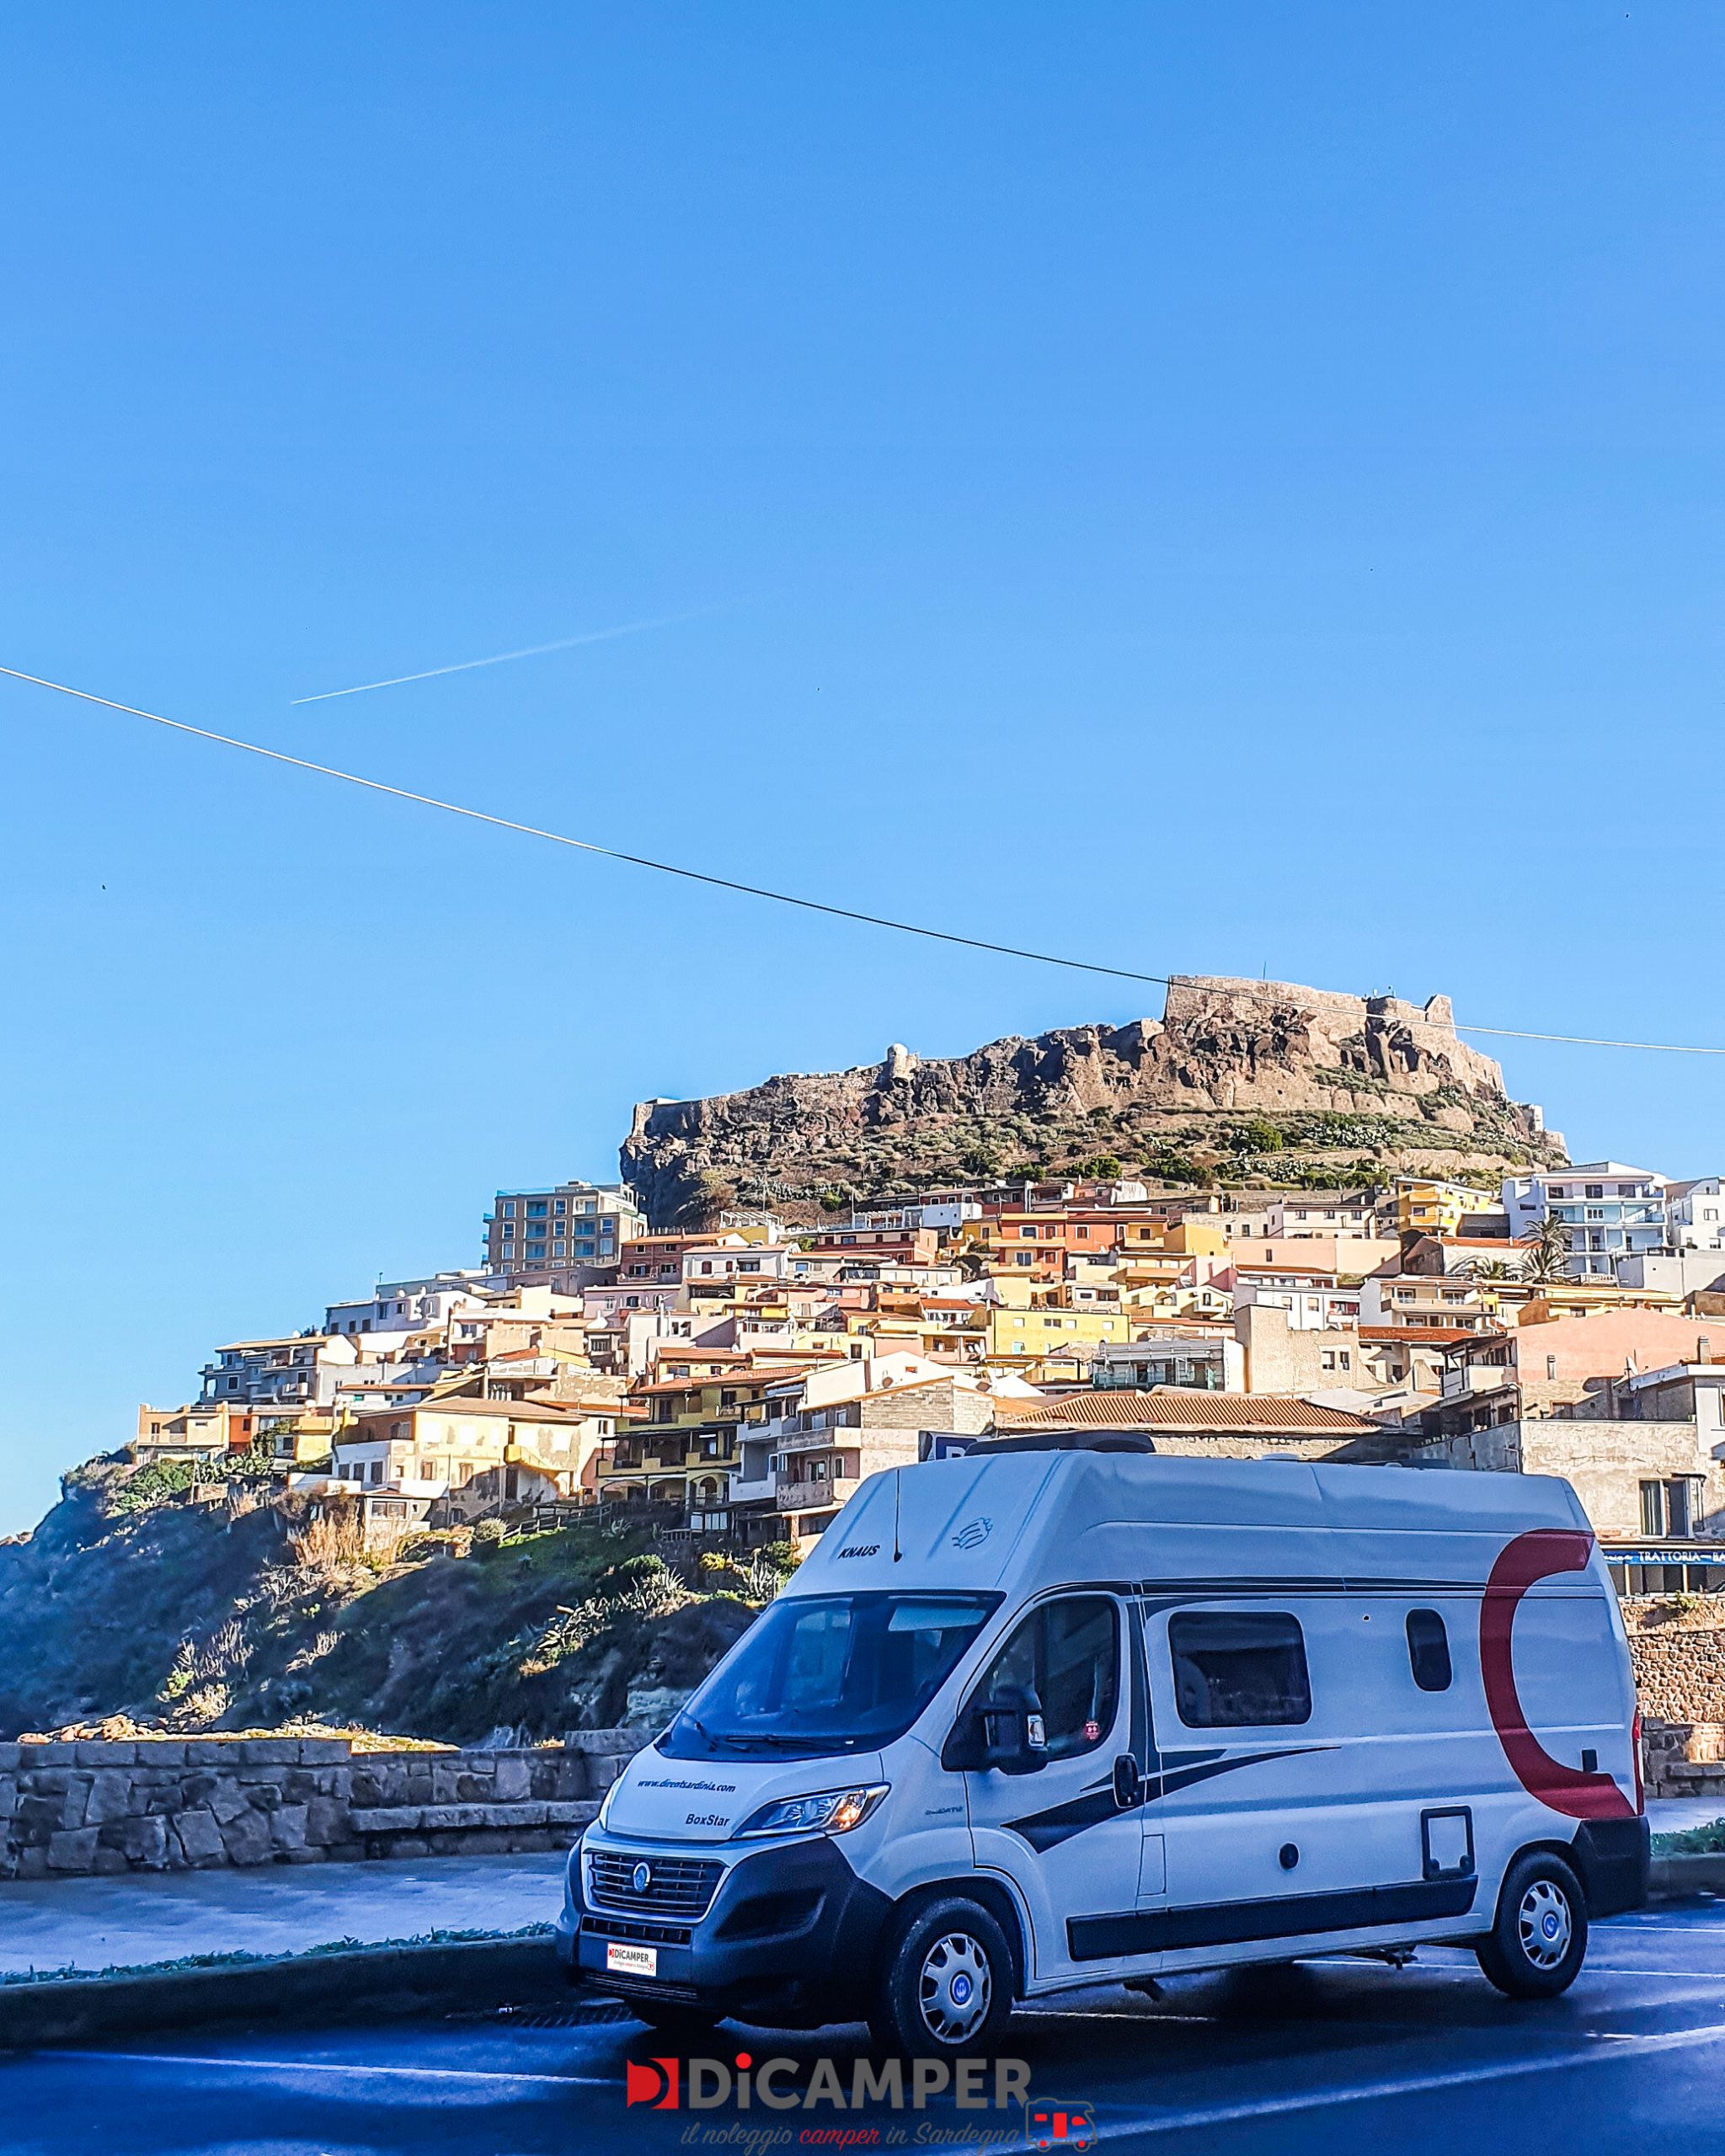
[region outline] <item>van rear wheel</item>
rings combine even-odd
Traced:
[[[1555,1998],[1567,1988],[1580,1970],[1587,1949],[1589,1926],[1584,1895],[1574,1871],[1559,1858],[1535,1852],[1515,1860],[1505,1877],[1492,1931],[1477,1944],[1476,1953],[1484,1974],[1500,1991],[1514,1999]]]
[[[983,2055],[999,2041],[1011,2014],[1014,1970],[1007,1940],[997,1920],[980,1904],[954,1896],[924,1903],[905,1914],[889,1936],[871,2031],[881,2048],[908,2057],[955,2058]]]

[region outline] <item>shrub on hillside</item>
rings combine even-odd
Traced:
[[[106,1508],[112,1513],[134,1515],[174,1501],[195,1485],[265,1480],[280,1471],[271,1451],[255,1444],[247,1449],[216,1460],[178,1459],[145,1461],[109,1487]]]
[[[489,1517],[479,1519],[473,1528],[470,1544],[470,1555],[481,1559],[493,1559],[499,1553],[507,1534],[507,1529],[504,1522],[497,1518]]]

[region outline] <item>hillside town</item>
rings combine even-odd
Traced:
[[[190,1465],[259,1457],[312,1505],[351,1508],[375,1546],[421,1529],[628,1519],[675,1545],[743,1552],[819,1536],[863,1477],[1008,1435],[1124,1433],[1162,1453],[1550,1472],[1573,1481],[1626,1594],[1701,1593],[1725,1587],[1725,1181],[1681,1181],[1615,1161],[1530,1167],[1487,1184],[1403,1173],[1354,1189],[1156,1189],[1100,1155],[1069,1176],[928,1188],[886,1203],[840,1205],[800,1225],[762,1208],[728,1209],[696,1231],[654,1231],[630,1187],[575,1181],[498,1193],[483,1221],[482,1261],[332,1303],[310,1330],[219,1345],[184,1405],[140,1406],[132,1459]]]

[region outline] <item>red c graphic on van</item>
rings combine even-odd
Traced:
[[[1529,1728],[1517,1691],[1512,1659],[1512,1630],[1520,1600],[1532,1583],[1555,1574],[1584,1570],[1594,1545],[1590,1534],[1544,1529],[1524,1534],[1506,1545],[1493,1567],[1482,1602],[1480,1636],[1482,1674],[1488,1710],[1509,1764],[1525,1789],[1552,1810],[1577,1819],[1634,1817],[1633,1809],[1610,1775],[1569,1768],[1549,1755]]]

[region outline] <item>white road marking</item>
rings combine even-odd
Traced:
[[[1099,2131],[1099,2140],[1120,2140],[1325,2109],[1344,2104],[1379,2101],[1544,2073],[1565,2071],[1625,2056],[1602,2047],[1499,2063],[1266,2098],[1236,2105],[1180,2112],[1162,2111],[1111,2123]],[[1642,2052],[1701,2047],[1725,2041],[1725,2023],[1701,2028],[1644,2036],[1612,2032],[1612,2040],[1637,2047]]]
[[[566,2088],[617,2087],[615,2077],[592,2077],[521,2071],[457,2068],[170,2053],[129,2053],[80,2049],[76,2057],[133,2066],[174,2066],[250,2073],[315,2074],[352,2078],[393,2077],[419,2080],[486,2084],[520,2084]]]

